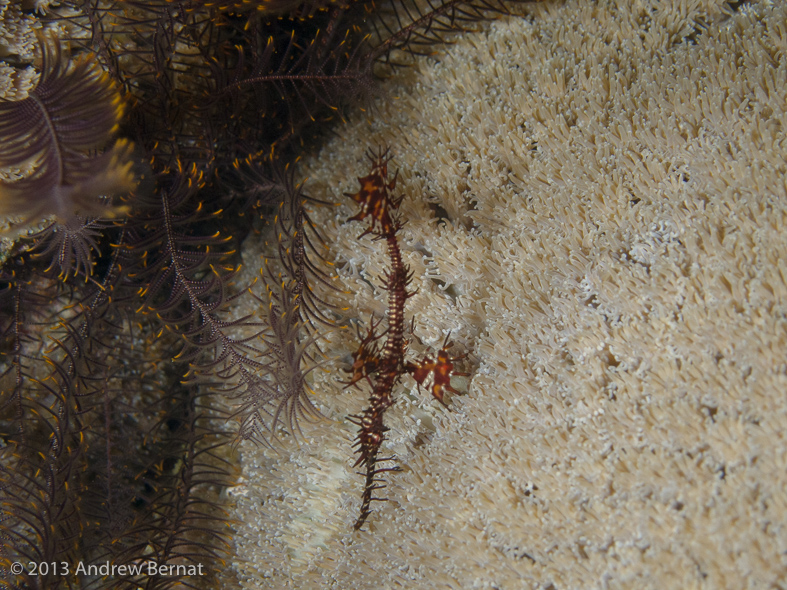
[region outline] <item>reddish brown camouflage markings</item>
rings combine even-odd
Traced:
[[[434,398],[447,407],[443,397],[446,390],[454,394],[461,394],[449,384],[451,376],[468,376],[468,373],[454,371],[454,362],[463,359],[467,355],[462,355],[455,357],[449,357],[447,350],[453,346],[453,342],[449,342],[447,337],[442,348],[438,352],[436,361],[432,360],[430,356],[426,356],[421,362],[409,364],[407,368],[420,388],[433,372],[433,379],[431,391]]]
[[[443,392],[459,393],[450,386],[450,375],[455,374],[452,362],[462,357],[450,358],[446,351],[451,345],[447,341],[438,353],[436,362],[427,357],[421,362],[406,362],[407,342],[404,337],[404,313],[406,300],[414,294],[408,290],[413,275],[402,259],[397,234],[402,225],[397,212],[403,198],[393,196],[397,175],[389,182],[387,165],[391,158],[386,149],[376,153],[369,152],[368,156],[372,163],[372,171],[368,176],[357,178],[362,188],[356,193],[347,195],[361,205],[361,211],[348,220],[363,221],[370,218],[368,227],[359,237],[370,234],[376,239],[385,240],[390,261],[390,269],[386,274],[384,287],[388,294],[387,329],[381,333],[376,332],[380,321],[373,322],[355,354],[352,368],[347,370],[353,374],[346,387],[366,380],[372,387],[368,407],[359,415],[351,416],[350,420],[360,428],[353,446],[359,455],[354,466],[365,465],[365,483],[360,512],[354,526],[356,530],[361,528],[370,514],[372,502],[386,499],[373,496],[374,492],[385,487],[380,475],[385,472],[398,470],[397,466],[382,468],[378,465],[394,458],[379,458],[379,452],[388,429],[384,423],[384,413],[393,403],[393,389],[403,374],[413,374],[419,387],[433,374],[432,395],[444,405]],[[377,342],[384,336],[385,340],[381,351]]]
[[[398,175],[398,171],[392,180],[388,181],[388,174],[387,165],[391,158],[386,150],[377,154],[371,153],[367,154],[373,165],[372,172],[364,177],[358,177],[361,188],[356,194],[344,193],[362,206],[358,214],[348,219],[361,221],[371,216],[371,224],[361,236],[371,233],[380,237],[394,236],[399,227],[398,221],[393,214],[401,202],[401,197],[397,199],[392,197],[392,192],[395,188]]]

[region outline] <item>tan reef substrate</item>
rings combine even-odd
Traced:
[[[344,419],[364,406],[366,391],[341,389],[339,368],[357,345],[352,329],[334,333],[326,342],[328,355],[339,360],[315,379],[316,400],[327,418],[303,425],[300,444],[285,439],[275,450],[242,445],[245,483],[238,490],[237,570],[245,588],[358,589],[417,588],[771,588],[787,580],[787,137],[787,10],[779,2],[742,2],[734,14],[720,1],[573,1],[535,6],[526,18],[505,18],[461,38],[435,60],[424,60],[389,85],[372,118],[353,121],[319,155],[306,163],[308,193],[343,204],[315,210],[346,290],[345,302],[363,322],[385,310],[378,287],[386,262],[382,244],[356,239],[363,226],[344,222],[355,210],[341,193],[358,189],[355,177],[367,174],[366,147],[391,146],[404,199],[401,243],[419,293],[407,302],[408,317],[416,315],[416,335],[426,344],[438,347],[447,332],[469,356],[472,377],[454,383],[468,395],[452,397],[449,413],[406,380],[386,418],[391,428],[386,445],[404,471],[387,475],[389,502],[377,504],[364,531],[353,533],[362,487],[350,446],[356,429]]]

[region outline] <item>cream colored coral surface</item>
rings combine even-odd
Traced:
[[[339,129],[339,137],[306,164],[308,193],[342,205],[314,208],[345,293],[332,295],[364,329],[371,313],[385,314],[385,293],[379,288],[386,265],[384,245],[359,236],[364,226],[347,220],[356,210],[342,193],[357,191],[356,177],[369,173],[365,148],[390,145],[403,199],[401,244],[415,278],[405,314],[416,318],[411,357],[440,345],[449,330],[470,376],[453,381],[466,395],[451,396],[449,412],[405,377],[386,416],[390,429],[385,446],[403,471],[386,475],[388,502],[377,503],[363,531],[353,531],[364,479],[352,469],[355,428],[345,417],[363,408],[368,390],[341,387],[358,340],[353,329],[335,330],[322,344],[330,361],[314,379],[315,399],[326,418],[303,426],[300,440],[285,438],[272,449],[242,445],[244,484],[233,492],[238,496],[235,568],[245,588],[355,589],[420,588],[784,588],[787,583],[787,96],[787,10],[779,2],[745,2],[733,9],[718,1],[573,1],[539,4],[522,17],[500,18],[389,83],[374,112]]]

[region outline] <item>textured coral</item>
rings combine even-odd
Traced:
[[[316,398],[327,419],[302,426],[305,440],[271,449],[243,448],[245,486],[238,489],[237,569],[247,588],[752,588],[775,587],[787,577],[787,399],[787,226],[787,139],[783,125],[787,112],[787,9],[769,1],[740,3],[734,12],[722,2],[572,2],[543,5],[527,19],[510,18],[462,40],[437,62],[425,61],[390,93],[402,98],[380,102],[373,120],[352,122],[309,166],[309,193],[338,201],[364,171],[366,146],[390,145],[400,169],[403,259],[412,268],[419,291],[408,303],[418,338],[437,348],[446,332],[471,354],[467,396],[453,396],[450,413],[407,383],[391,413],[387,445],[404,471],[388,478],[387,503],[379,505],[366,531],[353,532],[361,480],[352,470],[354,429],[344,416],[359,412],[364,396],[337,383],[338,370],[315,377]],[[384,251],[357,238],[357,227],[344,222],[354,211],[346,202],[336,210],[318,210],[353,312],[364,319],[385,311],[384,294],[371,287],[385,267]],[[322,348],[347,363],[354,346],[351,330],[332,334]]]
[[[30,60],[34,57],[36,40],[34,29],[41,28],[35,17],[29,14],[24,13],[21,2],[10,0],[0,0],[0,57],[14,56],[18,59],[25,60]]]

